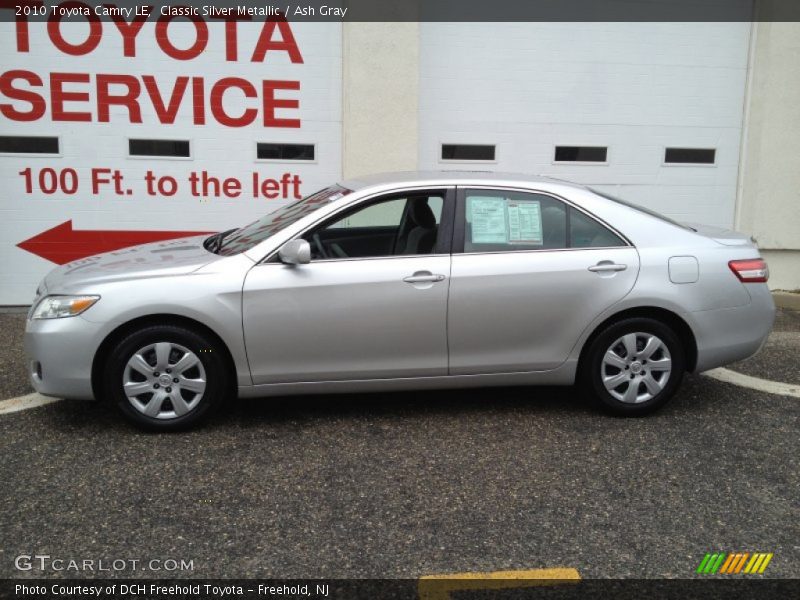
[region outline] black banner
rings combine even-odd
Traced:
[[[517,599],[569,600],[581,598],[613,598],[617,600],[639,600],[643,598],[656,598],[666,600],[718,599],[732,600],[757,598],[762,599],[800,597],[800,580],[708,579],[662,580],[595,580],[455,579],[423,579],[417,580],[341,579],[279,580],[275,579],[170,580],[64,579],[60,580],[22,579],[0,581],[0,598],[38,600],[53,599],[140,600],[200,600],[229,598],[234,600],[281,599],[369,600],[382,599],[456,600]]]
[[[0,20],[52,21],[121,20],[131,22],[137,19],[180,19],[232,21],[283,18],[294,21],[337,22],[556,22],[689,22],[800,21],[800,3],[795,0],[404,0],[313,0],[294,2],[281,0],[0,0]]]

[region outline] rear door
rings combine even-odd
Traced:
[[[564,201],[551,195],[493,188],[470,188],[458,190],[455,234],[448,308],[448,336],[450,356],[450,375],[551,370],[564,362],[583,331],[598,314],[625,296],[633,287],[639,268],[638,252],[607,226]]]

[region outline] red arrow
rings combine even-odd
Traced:
[[[207,234],[212,232],[172,231],[129,231],[107,230],[74,230],[70,220],[17,244],[19,248],[60,265],[96,254],[113,251],[135,245],[172,239]]]

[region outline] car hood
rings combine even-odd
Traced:
[[[99,282],[122,281],[144,278],[187,274],[221,258],[205,249],[202,244],[208,235],[161,241],[92,256],[65,264],[51,271],[45,279],[45,287],[49,293],[57,293],[63,288]]]

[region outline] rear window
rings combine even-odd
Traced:
[[[619,198],[593,188],[588,188],[594,193],[602,197],[617,203],[646,214],[686,230],[696,231],[694,228],[676,221],[655,211],[634,203]]]

